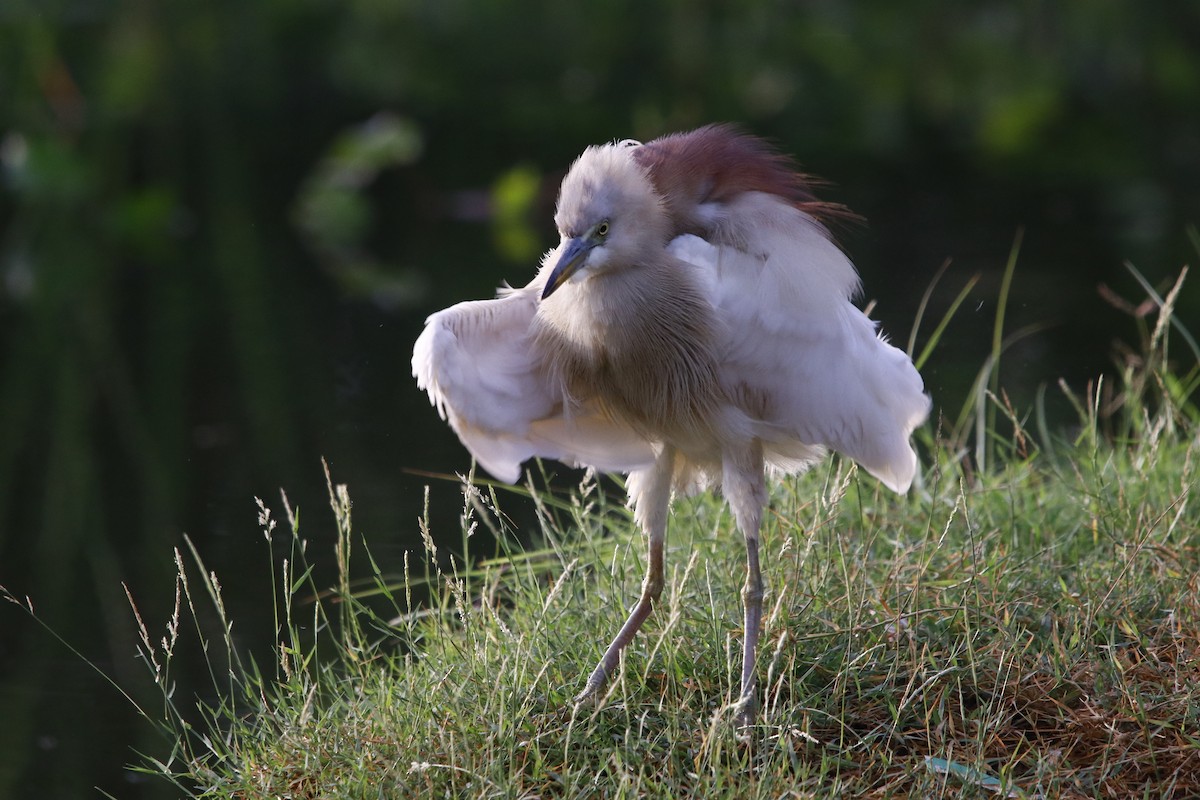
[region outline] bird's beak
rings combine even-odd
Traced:
[[[563,284],[586,262],[588,254],[596,246],[596,241],[590,238],[576,237],[566,241],[561,254],[547,281],[541,299],[547,298]]]

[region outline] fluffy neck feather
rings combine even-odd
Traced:
[[[541,303],[535,321],[535,342],[548,370],[561,386],[568,404],[596,403],[608,413],[647,433],[653,439],[688,437],[708,427],[719,400],[712,313],[681,263],[662,253],[659,259],[631,270],[614,271],[562,289]]]

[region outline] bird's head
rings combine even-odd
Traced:
[[[661,199],[643,170],[630,155],[637,143],[624,142],[588,148],[572,166],[561,186],[555,219],[561,238],[559,246],[547,256],[547,263],[554,265],[546,282],[542,297],[548,297],[565,283],[609,271],[637,266],[662,251],[668,241],[668,222]]]

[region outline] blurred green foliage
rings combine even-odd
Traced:
[[[390,305],[410,305],[422,292],[421,273],[411,269],[399,273],[376,261],[364,247],[364,241],[375,220],[371,201],[364,192],[385,170],[413,163],[420,156],[421,138],[414,125],[391,114],[382,113],[341,133],[302,186],[293,213],[293,221],[314,253],[348,293],[370,294],[377,302],[388,298]]]
[[[828,193],[868,216],[872,227],[844,234],[894,335],[903,338],[920,294],[943,259],[985,275],[978,296],[989,302],[1016,227],[1027,230],[1010,312],[1015,322],[1063,322],[1058,334],[1024,344],[1014,363],[1055,363],[1014,378],[1034,385],[1066,370],[1079,379],[1105,363],[1118,316],[1096,302],[1095,283],[1130,286],[1118,263],[1127,256],[1156,281],[1188,258],[1184,228],[1200,219],[1200,6],[1193,2],[928,0],[911,3],[677,0],[578,4],[547,0],[104,0],[3,0],[0,17],[0,583],[33,596],[46,620],[76,623],[82,649],[118,673],[128,668],[132,632],[118,581],[127,579],[148,609],[168,602],[170,547],[186,529],[233,564],[245,563],[248,540],[220,536],[252,525],[249,498],[283,486],[320,495],[317,455],[326,454],[376,516],[370,534],[400,538],[421,505],[419,482],[399,476],[401,467],[461,469],[465,458],[407,378],[407,353],[425,312],[456,298],[484,296],[499,279],[525,280],[552,239],[549,222],[557,179],[585,144],[620,137],[645,138],[711,121],[731,120],[778,141],[809,169],[838,182]],[[139,727],[132,721],[82,719],[70,667],[53,661],[53,646],[0,617],[0,794],[80,796],[96,784],[114,791]],[[988,345],[990,316],[964,323],[927,374],[936,399],[963,390]],[[1179,299],[1178,317],[1196,316],[1195,290]],[[943,307],[961,286],[947,281]]]

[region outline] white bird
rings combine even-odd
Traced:
[[[561,186],[555,219],[561,238],[528,286],[501,289],[496,299],[461,303],[430,316],[414,348],[412,367],[418,384],[482,466],[503,481],[518,481],[523,462],[535,456],[629,475],[627,488],[636,519],[649,539],[649,565],[640,598],[575,702],[598,697],[627,645],[659,599],[664,583],[663,552],[671,493],[721,488],[747,546],[743,668],[735,718],[740,726],[753,722],[758,708],[754,665],[763,598],[758,549],[759,525],[767,499],[765,472],[802,472],[831,449],[849,457],[895,492],[907,492],[918,466],[909,436],[927,417],[931,403],[911,359],[877,333],[877,325],[850,302],[860,286],[856,270],[832,239],[824,222],[848,212],[817,200],[793,164],[762,141],[729,127],[715,125],[642,143],[625,141],[590,147],[574,163]]]

